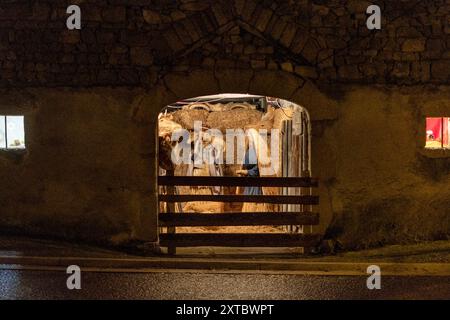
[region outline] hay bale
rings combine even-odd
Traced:
[[[186,202],[183,208],[183,212],[211,213],[219,213],[224,211],[224,204],[220,202],[197,201],[195,202]],[[211,187],[190,187],[188,192],[185,194],[208,195],[212,195],[213,193]]]
[[[268,209],[266,208],[267,204],[261,203],[251,203],[245,202],[242,207],[241,212],[268,212]]]
[[[210,111],[213,112],[217,112],[224,111],[227,105],[225,104],[219,103],[215,103],[217,104],[208,104],[210,108]]]
[[[248,110],[256,110],[256,106],[248,103],[247,102],[243,102],[241,103],[228,103],[225,105],[223,105],[223,107],[222,111],[243,110],[241,109]]]
[[[172,133],[177,130],[183,128],[180,124],[175,121],[173,121],[172,117],[171,117],[164,116],[159,118],[158,123],[158,134],[160,138],[171,137]]]
[[[187,109],[182,109],[172,113],[172,116],[175,122],[179,123],[182,127],[189,130],[193,130],[194,128],[194,122],[196,121],[200,121],[204,124],[202,125],[205,126],[207,122],[208,114],[209,116],[209,111],[205,110],[195,109],[191,110]]]
[[[238,110],[234,110],[219,112],[213,112],[209,113],[206,123],[209,128],[219,129],[224,132],[227,129],[232,129],[243,128],[247,125],[259,122],[263,114],[262,112],[255,110],[236,109]]]
[[[202,110],[211,111],[211,108],[209,104],[207,103],[199,103],[195,102],[197,103],[193,103],[183,106],[182,110]]]
[[[185,213],[219,213],[224,212],[224,204],[220,202],[187,202],[183,209],[184,214]]]
[[[192,110],[206,110],[212,112],[216,112],[236,110],[240,109],[251,110],[255,110],[256,106],[246,102],[229,102],[225,104],[221,103],[197,102],[198,103],[193,103],[183,106],[183,109]]]

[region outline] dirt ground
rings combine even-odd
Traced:
[[[234,226],[232,227],[229,226],[225,227],[177,227],[176,230],[177,233],[277,233],[284,232],[279,228],[268,226],[250,226],[238,227]]]
[[[439,141],[427,141],[426,146],[426,148],[434,149],[438,149],[442,148],[442,143]],[[444,143],[444,147],[449,147],[449,145],[445,144]]]
[[[336,255],[301,255],[302,251],[298,248],[224,248],[219,247],[183,248],[177,248],[179,256],[187,255],[192,256],[198,255],[203,257],[208,256],[246,258],[254,259],[259,258],[263,259],[280,257],[284,258],[301,259],[308,261],[329,262],[364,262],[368,261],[401,263],[405,262],[418,263],[450,263],[450,239],[441,241],[427,242],[405,245],[393,245],[373,249],[341,253]],[[23,237],[8,236],[2,235],[0,239],[0,256],[12,256],[16,255],[27,256],[90,257],[134,257],[134,255],[116,249],[85,245],[81,245],[70,242]]]

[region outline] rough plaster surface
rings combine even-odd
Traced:
[[[17,113],[26,115],[27,150],[25,154],[0,153],[2,182],[0,201],[2,205],[0,227],[29,233],[117,244],[133,240],[155,240],[157,236],[156,206],[155,149],[156,116],[161,107],[177,99],[161,84],[152,91],[132,89],[44,89],[10,90],[1,93],[1,113]],[[317,231],[331,238],[338,239],[347,247],[363,247],[388,243],[411,242],[423,239],[439,239],[448,237],[450,226],[450,157],[434,157],[423,153],[419,132],[424,125],[422,106],[430,112],[431,102],[436,100],[436,108],[440,107],[439,100],[450,95],[449,87],[428,91],[422,87],[420,93],[415,89],[356,86],[351,88],[335,88],[342,94],[340,99],[331,99],[318,91],[306,90],[303,96],[298,92],[292,101],[303,105],[309,110],[313,119],[313,175],[320,178],[321,224]],[[185,75],[184,80],[196,94],[208,94],[217,89],[217,84],[199,86],[196,77],[204,77],[204,71],[191,75]],[[256,88],[255,94],[270,94],[284,98],[285,87]],[[324,114],[322,105],[313,103],[319,101],[336,110]],[[275,79],[278,73],[273,73],[267,81]],[[189,88],[185,84],[182,94]],[[305,106],[302,101],[312,101]]]
[[[156,200],[156,118],[161,107],[180,99],[222,92],[252,93],[280,97],[303,105],[310,111],[313,122],[313,174],[321,179],[321,224],[317,231],[340,240],[348,248],[449,237],[450,152],[423,151],[425,117],[450,115],[449,60],[449,2],[442,0],[410,1],[378,1],[383,10],[385,29],[371,34],[365,27],[367,1],[314,1],[149,1],[145,0],[79,1],[83,14],[82,31],[68,32],[65,26],[67,0],[6,1],[0,9],[0,114],[25,114],[27,147],[26,153],[0,152],[0,228],[4,230],[117,244],[133,240],[157,241]]]
[[[334,151],[335,175],[331,177],[328,190],[331,195],[331,204],[334,220],[328,231],[328,236],[339,238],[346,246],[359,247],[389,243],[410,242],[427,239],[444,239],[448,237],[450,228],[450,157],[432,157],[423,154],[424,135],[424,117],[421,113],[422,106],[439,100],[443,95],[448,97],[449,92],[448,88],[431,93],[423,89],[414,93],[414,87],[408,90],[372,88],[365,87],[351,90],[340,103],[339,120],[320,138],[315,140],[314,148],[317,153],[321,153],[320,139],[326,138],[326,143]],[[315,157],[315,172],[320,176],[321,161]],[[331,167],[333,163],[328,163],[325,167]],[[333,140],[326,134],[335,136]]]
[[[65,238],[80,238],[85,240],[115,243],[134,238],[156,241],[156,218],[154,214],[155,192],[154,180],[155,164],[155,151],[151,142],[154,127],[131,121],[133,101],[137,92],[130,90],[94,90],[76,91],[69,89],[53,90],[26,90],[3,92],[0,96],[0,114],[25,114],[27,152],[0,151],[0,171],[2,183],[0,195],[1,211],[0,223],[2,228],[34,234]]]

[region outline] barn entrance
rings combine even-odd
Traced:
[[[158,116],[159,156],[159,232],[160,245],[167,248],[167,253],[174,254],[177,247],[314,247],[318,241],[318,236],[313,233],[312,226],[318,224],[320,218],[314,208],[318,203],[319,199],[315,191],[319,182],[311,176],[311,126],[308,111],[302,107],[286,100],[271,97],[245,94],[220,94],[182,100],[165,107]]]

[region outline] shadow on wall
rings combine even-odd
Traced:
[[[418,158],[417,169],[417,173],[421,175],[425,178],[437,182],[443,182],[450,174],[450,158],[431,158],[423,155],[419,155]]]
[[[444,207],[450,208],[450,199],[437,199],[430,203],[418,202],[413,195],[411,198],[396,197],[385,199],[376,200],[369,203],[360,204],[347,208],[342,214],[339,219],[335,220],[327,231],[325,238],[337,240],[346,250],[355,250],[381,246],[391,244],[412,243],[421,241],[438,240],[447,240],[450,227],[450,222],[448,218],[448,214],[441,210]],[[440,221],[440,224],[436,224],[435,221]],[[417,225],[421,226],[418,232]],[[405,214],[406,207],[409,211]]]

